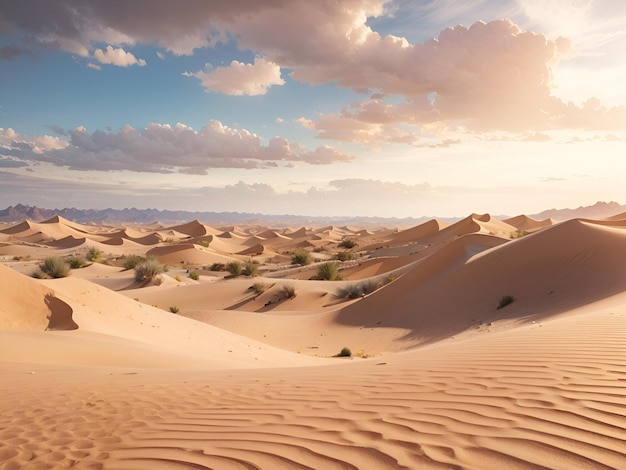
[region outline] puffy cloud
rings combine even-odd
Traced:
[[[122,48],[114,48],[109,45],[104,52],[101,48],[94,51],[94,58],[99,62],[103,64],[109,64],[122,67],[125,67],[133,65],[145,66],[146,64],[145,59],[137,59],[132,53],[124,51]]]
[[[88,62],[87,67],[96,70],[102,70],[102,67],[96,64],[90,63],[89,64]]]
[[[228,67],[219,67],[215,69],[210,69],[206,71],[197,72],[194,76],[201,80],[202,86],[208,89],[229,95],[264,95],[269,87],[275,85],[283,85],[285,82],[281,77],[280,67],[276,64],[269,61],[263,58],[256,57],[253,64],[247,64],[234,60],[231,63]]]
[[[174,126],[154,123],[143,129],[137,129],[127,125],[118,132],[106,132],[98,130],[91,133],[82,126],[66,132],[68,140],[49,136],[21,138],[12,129],[0,130],[0,155],[16,157],[26,160],[44,162],[77,170],[123,170],[168,173],[174,172],[204,174],[211,168],[266,168],[276,166],[281,162],[292,165],[296,163],[323,164],[350,161],[354,158],[326,145],[310,151],[297,143],[292,143],[281,137],[273,137],[267,145],[263,145],[259,136],[248,131],[231,128],[218,121],[210,121],[205,127],[198,131],[180,123]]]
[[[386,0],[321,0],[314,2],[302,0],[234,0],[219,2],[185,2],[182,6],[167,0],[137,0],[120,4],[95,0],[51,0],[35,3],[10,0],[3,4],[2,18],[5,26],[17,28],[36,42],[41,42],[84,56],[97,44],[158,44],[175,54],[192,54],[195,48],[210,47],[218,41],[234,40],[241,50],[249,50],[264,57],[253,64],[233,63],[229,66],[195,74],[209,88],[228,93],[261,94],[271,85],[281,83],[280,68],[289,68],[294,79],[312,84],[331,83],[361,91],[370,90],[402,95],[410,105],[433,95],[432,109],[448,122],[462,123],[473,129],[530,130],[574,125],[578,122],[600,122],[612,128],[623,125],[626,110],[575,109],[551,96],[554,67],[563,56],[570,53],[571,44],[563,38],[553,39],[521,29],[507,19],[445,29],[434,39],[421,43],[409,43],[405,38],[380,34],[369,27],[368,20],[387,14]],[[382,131],[366,128],[361,140]],[[408,135],[401,135],[399,140],[410,140]],[[114,54],[101,51],[102,58]],[[421,121],[430,122],[427,115]]]

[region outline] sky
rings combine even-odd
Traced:
[[[20,203],[49,208],[135,208],[321,216],[456,217],[474,212],[511,215],[611,201],[626,203],[626,2],[611,0],[341,0],[189,0],[181,3],[167,0],[4,0],[0,5],[0,208]]]

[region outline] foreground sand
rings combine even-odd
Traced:
[[[366,297],[347,301],[335,297],[328,281],[306,281],[299,269],[273,270],[260,278],[267,282],[294,282],[300,294],[293,300],[268,305],[265,298],[248,294],[249,281],[204,277],[198,282],[168,277],[161,286],[136,288],[130,275],[110,266],[95,265],[58,280],[35,281],[17,272],[28,270],[28,262],[8,262],[12,268],[0,265],[3,292],[0,308],[0,468],[87,468],[344,469],[348,468],[586,469],[626,469],[626,231],[623,217],[608,221],[573,221],[544,229],[526,218],[513,221],[538,232],[511,242],[502,237],[511,226],[484,216],[472,216],[456,225],[430,224],[406,231],[362,235],[380,256],[345,269],[356,280],[397,273],[398,279]],[[21,245],[6,236],[5,253],[48,250],[49,244]],[[369,357],[331,358],[345,344]],[[493,306],[502,293],[514,293],[517,300],[500,311]],[[203,251],[201,255],[236,256],[221,243],[219,252]],[[326,234],[335,243],[348,233],[335,229]],[[292,243],[266,232],[264,239],[287,245]],[[259,242],[232,230],[241,244]],[[173,304],[181,306],[180,316],[164,311]],[[24,227],[33,241],[41,230]],[[195,223],[182,229],[203,231]],[[178,250],[165,246],[166,257]],[[65,228],[54,226],[60,236]]]

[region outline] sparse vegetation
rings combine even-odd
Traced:
[[[351,239],[347,238],[340,242],[338,246],[341,248],[350,249],[351,249],[357,246],[357,242]]]
[[[87,266],[88,262],[82,257],[71,257],[67,259],[67,262],[72,269],[79,269]]]
[[[191,278],[193,280],[198,281],[200,276],[198,272],[196,271],[192,271],[190,272],[189,273],[189,278]]]
[[[517,230],[517,231],[512,233],[511,235],[511,239],[516,239],[521,238],[529,234],[527,232],[523,230]]]
[[[344,262],[344,261],[348,261],[353,259],[353,254],[347,251],[341,251],[336,254],[338,260]]]
[[[49,257],[44,259],[42,263],[39,265],[39,269],[47,276],[53,278],[59,278],[66,277],[70,274],[71,270],[69,263],[63,259],[58,257]]]
[[[36,279],[46,279],[47,277],[45,273],[40,269],[42,268],[37,268],[30,276]]]
[[[311,254],[305,250],[296,250],[291,254],[292,264],[299,265],[307,265],[311,264],[312,260]]]
[[[180,310],[179,307],[174,305],[175,306],[170,306],[169,308],[170,312],[174,313],[176,313],[174,314],[179,313]]]
[[[135,271],[135,279],[138,281],[155,281],[156,277],[164,271],[164,266],[155,258],[149,258],[137,264],[134,269]]]
[[[501,309],[515,301],[514,297],[510,295],[506,295],[500,298],[497,309]]]
[[[182,280],[181,276],[177,275],[175,275],[174,278],[177,282],[182,282]]]
[[[336,355],[333,357],[351,357],[352,355],[352,354],[351,350],[347,347],[343,347],[340,352]]]
[[[270,289],[273,285],[268,283],[262,282],[256,282],[249,288],[254,291],[256,295],[259,295],[265,292]]]
[[[371,293],[378,289],[380,287],[380,283],[377,283],[371,280],[367,280],[357,283],[352,283],[345,286],[337,290],[336,296],[340,298],[344,298],[353,299],[361,297]]]
[[[101,260],[103,253],[102,251],[95,247],[90,247],[88,251],[86,256],[87,260],[91,261],[92,262],[97,262]]]
[[[283,299],[292,299],[296,297],[296,290],[294,285],[292,284],[285,284],[281,287],[280,298]]]
[[[237,261],[231,261],[233,262],[229,262],[226,266],[226,270],[229,272],[232,277],[236,277],[241,275],[242,273],[242,266],[241,262]]]
[[[137,265],[138,264],[146,260],[145,259],[145,258],[141,256],[132,254],[127,256],[124,262],[123,266],[125,270],[127,270],[134,269]]]
[[[258,275],[258,262],[252,261],[254,260],[247,260],[243,265],[241,272],[244,276],[250,277],[254,277]]]
[[[226,269],[226,265],[223,263],[216,262],[211,265],[209,269],[211,271],[225,271]]]
[[[338,271],[338,262],[327,262],[320,265],[318,269],[318,278],[325,280],[341,280],[342,278]]]
[[[209,240],[201,240],[197,242],[197,244],[202,246],[206,248],[210,247],[209,246]]]

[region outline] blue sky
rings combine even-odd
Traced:
[[[459,216],[474,212],[505,214],[530,213],[553,207],[571,207],[606,200],[626,201],[622,175],[626,173],[626,5],[606,0],[407,1],[360,0],[306,2],[302,0],[190,2],[182,5],[162,0],[131,0],[118,5],[100,0],[8,1],[0,9],[0,207],[23,202],[46,207],[128,207],[316,215]]]

